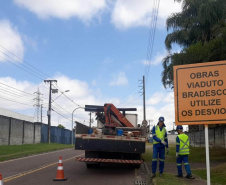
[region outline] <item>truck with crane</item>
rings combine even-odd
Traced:
[[[136,108],[116,108],[112,103],[107,103],[103,105],[105,106],[87,105],[85,107],[85,111],[92,112],[96,113],[97,124],[99,129],[98,130],[95,128],[92,133],[90,128],[84,125],[77,122],[76,131],[76,135],[75,150],[85,150],[85,156],[76,158],[77,161],[81,161],[86,163],[87,168],[95,167],[100,165],[100,163],[116,163],[131,164],[136,167],[140,167],[142,161],[141,154],[145,152],[145,146],[148,127],[146,121],[144,120],[141,125],[137,123],[137,114],[126,114],[126,112],[131,111],[136,111]]]

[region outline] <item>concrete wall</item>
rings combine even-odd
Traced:
[[[36,123],[20,120],[13,118],[4,116],[0,116],[0,145],[16,145],[27,144],[40,143],[41,141],[41,123]]]
[[[35,124],[31,124],[27,122],[24,122],[24,139],[22,144],[33,144],[34,142],[35,137],[34,134],[35,128]]]
[[[21,120],[17,120],[12,118],[11,121],[10,137],[10,145],[19,145],[23,144],[24,135],[22,134],[24,134],[23,131],[23,121]]]
[[[37,143],[41,143],[41,133],[42,123],[35,122],[34,125],[35,123],[35,139],[34,143],[36,144]]]
[[[9,126],[10,118],[4,117],[5,116],[0,116],[0,145],[8,145],[9,143]]]
[[[168,137],[168,141],[169,145],[173,144],[174,146],[176,143],[176,139],[177,135],[172,134],[174,135],[168,134],[167,137]]]
[[[209,146],[212,147],[221,147],[226,148],[226,125],[223,125],[218,127],[212,128],[211,127],[208,131],[209,135]],[[190,132],[188,133],[190,141],[190,145],[194,147],[205,147],[205,132],[204,130],[200,130],[195,132]]]
[[[17,119],[0,115],[0,145],[17,145],[28,144],[43,143],[47,143],[48,127],[48,125],[36,122],[35,123]],[[51,143],[71,144],[71,131],[66,129],[62,129],[57,127],[52,126],[51,129]],[[73,134],[73,143],[75,143],[75,134]]]

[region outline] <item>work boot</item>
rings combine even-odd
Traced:
[[[196,178],[191,175],[187,175],[186,177],[185,175],[185,178],[190,179],[194,179]]]
[[[152,174],[151,178],[152,180],[155,176],[156,178],[156,174]]]
[[[159,177],[162,177],[164,175],[161,173],[159,173]]]
[[[178,178],[183,178],[183,175],[181,175],[177,174],[177,175],[174,176]]]

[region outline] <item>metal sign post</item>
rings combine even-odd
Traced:
[[[210,167],[209,152],[209,144],[208,129],[208,125],[205,125],[205,141],[206,155],[206,165],[207,179],[207,185],[210,185]]]

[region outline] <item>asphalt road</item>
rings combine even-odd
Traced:
[[[97,168],[87,169],[85,163],[75,161],[75,157],[80,156],[84,156],[84,152],[82,151],[70,149],[65,150],[57,151],[13,160],[8,161],[0,163],[0,173],[2,173],[4,185],[53,185],[57,184],[78,185],[118,185],[133,185],[135,181],[140,180],[141,176],[145,174],[141,170],[142,168],[138,170],[130,166],[119,165],[113,164],[110,165],[104,164]],[[58,162],[59,160],[59,156],[62,156],[63,160],[63,164],[65,177],[67,177],[67,181],[52,181],[56,176]]]

